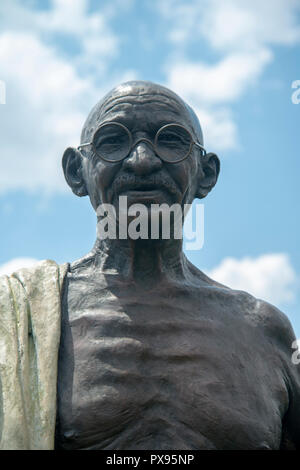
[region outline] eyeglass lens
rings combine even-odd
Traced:
[[[132,144],[132,138],[128,129],[124,126],[118,123],[108,123],[100,127],[96,132],[93,139],[93,144],[95,152],[101,157],[110,161],[119,161],[123,159],[129,154]],[[154,147],[157,155],[167,162],[175,162],[184,159],[189,153],[193,142],[190,134],[185,128],[175,124],[171,124],[162,127],[157,134],[154,143]]]

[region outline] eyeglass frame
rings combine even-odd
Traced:
[[[150,144],[154,150],[156,155],[165,163],[175,164],[183,161],[189,157],[192,151],[193,145],[194,145],[201,150],[203,156],[207,155],[206,149],[198,142],[194,140],[192,135],[190,131],[184,126],[180,124],[176,123],[170,123],[163,126],[157,131],[155,136],[154,143],[146,138],[140,138],[133,144],[132,134],[128,128],[124,125],[118,122],[110,121],[102,124],[96,129],[93,135],[91,142],[81,144],[76,148],[80,151],[81,147],[85,147],[91,145],[96,155],[101,159],[107,162],[112,163],[119,163],[126,159],[131,152],[134,147],[140,142],[144,141]],[[115,124],[119,126],[124,129],[127,133],[129,137],[129,151],[124,157],[119,160],[111,160],[102,156],[96,149],[94,143],[94,139],[96,134],[101,128],[111,124]],[[172,125],[180,127],[186,131],[189,135],[191,140],[189,150],[184,157],[179,160],[173,161],[169,161],[160,156],[157,150],[157,141],[159,133],[163,130]]]

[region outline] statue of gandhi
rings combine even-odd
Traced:
[[[244,292],[230,289],[210,279],[187,260],[182,250],[182,240],[171,237],[167,239],[98,239],[92,251],[86,256],[70,265],[64,285],[62,301],[62,325],[58,369],[56,449],[275,449],[300,448],[300,373],[291,360],[294,333],[286,316],[271,305]],[[128,204],[143,203],[150,209],[151,204],[191,204],[194,198],[204,198],[216,183],[219,171],[219,161],[217,155],[205,152],[200,125],[193,110],[173,92],[162,86],[148,82],[134,81],[118,86],[93,108],[84,126],[79,149],[68,148],[63,155],[63,169],[68,184],[77,196],[88,195],[95,211],[103,203],[112,204],[117,210],[120,196],[127,196]]]
[[[300,449],[300,371],[291,361],[294,333],[286,316],[271,305],[244,292],[230,289],[212,280],[190,263],[182,252],[182,240],[172,236],[168,239],[125,239],[118,236],[114,238],[97,239],[94,247],[88,255],[69,265],[62,292],[62,313],[57,385],[57,407],[55,449],[160,449]],[[66,181],[77,196],[88,195],[95,212],[102,203],[110,204],[118,210],[119,196],[127,196],[128,205],[142,203],[150,210],[152,204],[191,204],[194,198],[204,198],[216,183],[219,171],[219,161],[217,155],[205,152],[201,128],[194,112],[182,99],[165,87],[148,82],[131,81],[117,87],[93,108],[84,126],[79,148],[67,148],[62,159]]]

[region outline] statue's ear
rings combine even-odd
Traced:
[[[220,161],[216,154],[212,153],[208,153],[201,157],[202,166],[202,170],[199,171],[198,186],[196,196],[200,199],[205,197],[211,190],[215,185],[217,181],[220,169]]]
[[[62,164],[65,178],[73,193],[80,197],[85,196],[88,194],[84,180],[82,174],[82,155],[77,149],[69,147],[65,151],[62,158]]]

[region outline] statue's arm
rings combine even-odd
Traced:
[[[282,449],[295,449],[300,450],[300,351],[295,350],[296,338],[292,326],[287,316],[275,307],[265,302],[261,302],[260,315],[263,327],[274,345],[274,353],[278,360],[278,355],[282,366],[282,375],[287,387],[289,401],[287,410],[283,419],[282,428]]]
[[[283,425],[283,437],[286,438],[286,442],[283,442],[283,447],[289,448],[291,443],[291,447],[300,450],[300,353],[294,348],[296,339],[293,330],[289,338],[288,371],[289,404],[289,407],[286,414]]]

